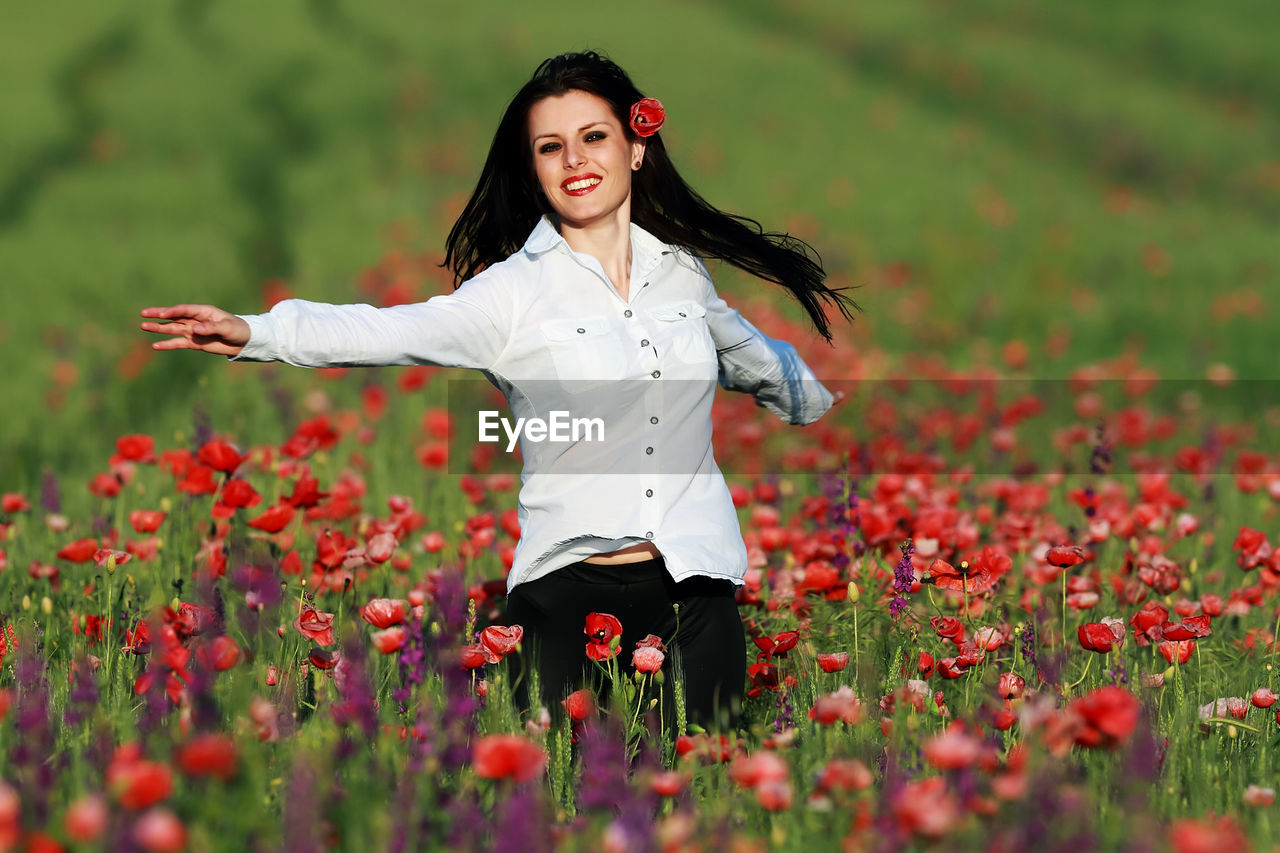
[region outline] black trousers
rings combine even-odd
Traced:
[[[539,675],[543,703],[555,713],[566,694],[585,684],[595,684],[596,665],[586,657],[585,617],[593,611],[617,616],[623,627],[621,648],[617,659],[620,673],[631,674],[631,658],[636,642],[653,633],[670,644],[663,667],[663,706],[666,725],[673,721],[673,667],[678,660],[688,722],[711,730],[732,728],[739,722],[746,675],[745,640],[731,581],[700,576],[674,583],[660,557],[641,562],[607,565],[578,562],[533,581],[519,584],[508,594],[507,622],[523,626],[524,668],[535,667]],[[527,694],[527,674],[517,689],[517,701],[527,708],[536,701]]]

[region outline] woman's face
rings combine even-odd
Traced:
[[[592,94],[576,90],[560,96],[548,97],[534,104],[529,113],[529,136],[535,172],[542,190],[552,207],[559,215],[563,226],[580,229],[619,217],[624,225],[629,221],[631,180],[632,171],[642,159],[645,145],[643,140],[630,141],[606,100]]]

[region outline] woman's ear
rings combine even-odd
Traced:
[[[642,165],[646,147],[646,140],[639,138],[632,143],[632,163],[631,167],[633,171],[638,170]]]

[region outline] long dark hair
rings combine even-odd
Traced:
[[[544,61],[509,104],[499,124],[475,190],[447,237],[444,266],[454,270],[455,287],[484,268],[518,251],[542,214],[557,222],[556,215],[539,190],[528,143],[528,114],[536,102],[573,91],[584,91],[606,100],[628,135],[631,104],[644,97],[620,66],[593,51],[561,55]],[[822,303],[835,307],[847,321],[859,307],[839,289],[828,288],[819,255],[808,243],[787,234],[765,232],[759,223],[747,217],[722,212],[704,200],[681,177],[668,156],[660,132],[647,137],[642,167],[632,175],[631,220],[664,242],[686,248],[701,257],[725,261],[753,275],[783,286],[802,304],[818,332],[830,342],[832,332]]]

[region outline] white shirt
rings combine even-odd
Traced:
[[[519,444],[524,462],[517,510],[521,531],[507,589],[584,558],[648,540],[654,542],[675,582],[698,574],[742,583],[748,560],[728,488],[712,456],[711,410],[716,380],[726,388],[746,392],[789,424],[810,424],[831,406],[832,398],[788,343],[768,338],[720,299],[701,260],[631,224],[632,258],[629,300],[622,300],[594,256],[576,253],[544,217],[520,251],[469,279],[454,292],[421,303],[382,308],[365,305],[329,305],[293,299],[280,302],[266,315],[244,316],[252,335],[237,360],[282,362],[308,367],[434,364],[479,369],[507,397],[512,421],[560,411],[603,420],[604,441],[534,441],[522,434]]]

